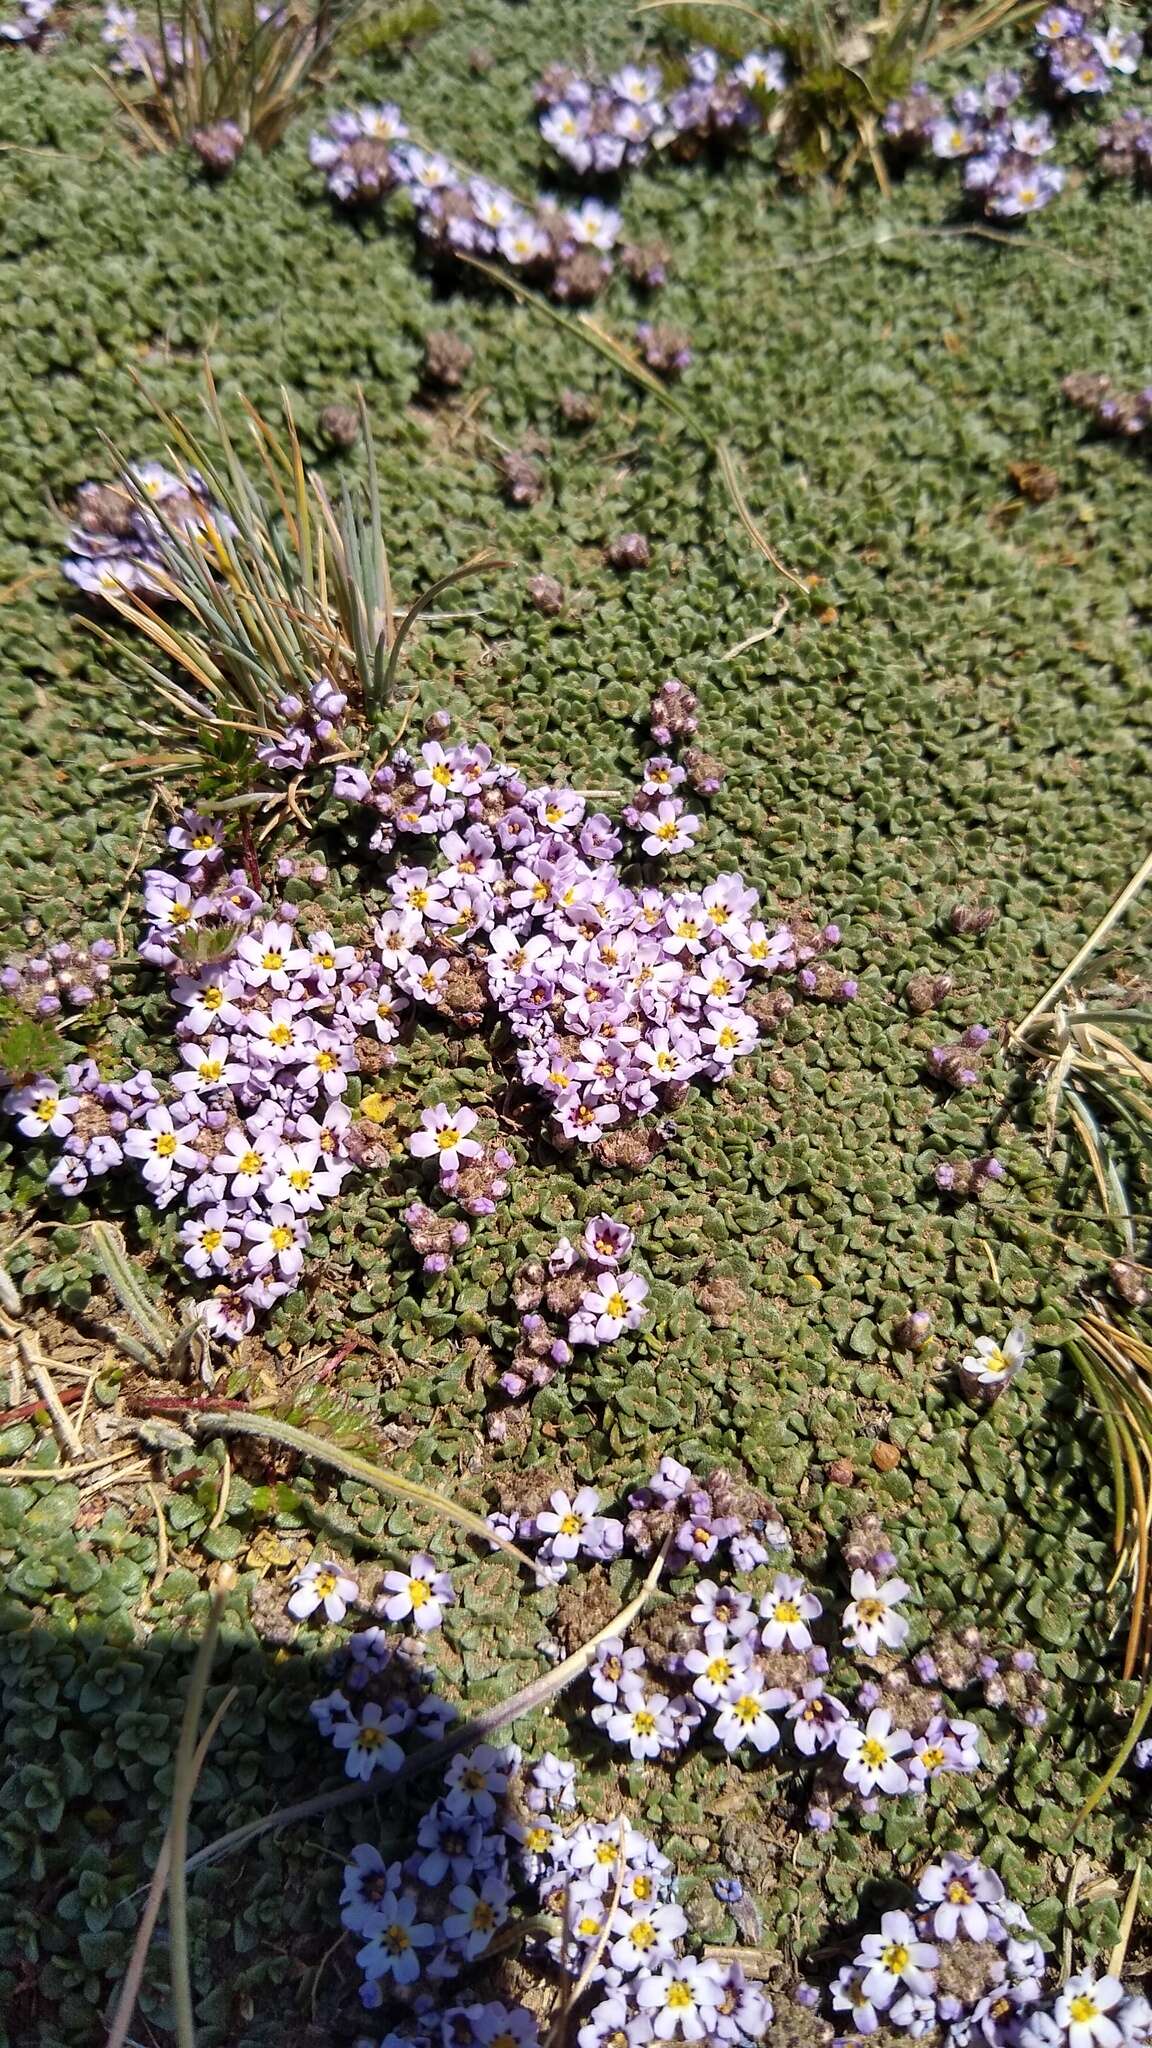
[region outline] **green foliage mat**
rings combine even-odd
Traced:
[[[233,411],[238,389],[273,414],[284,384],[303,422],[362,383],[379,437],[389,540],[404,593],[492,539],[519,562],[419,648],[425,696],[534,775],[626,789],[637,774],[649,691],[672,672],[700,691],[703,741],[729,769],[683,881],[736,865],[771,903],[837,919],[860,998],[842,1011],[800,1003],[784,1029],[715,1097],[691,1096],[668,1151],[639,1180],[531,1158],[449,1276],[424,1286],[398,1242],[399,1184],[365,1181],[329,1214],[306,1290],[271,1325],[266,1369],[367,1336],[327,1391],[393,1433],[404,1466],[492,1505],[519,1497],[529,1467],[622,1490],[663,1452],[744,1466],[776,1497],[806,1565],[825,1583],[830,1539],[869,1505],[887,1518],[923,1603],[916,1626],[982,1624],[1037,1649],[1052,1684],[1050,1727],[1036,1740],[988,1716],[990,1765],[977,1777],[810,1840],[773,1772],[701,1759],[640,1776],[586,1740],[573,1704],[548,1736],[586,1756],[593,1802],[618,1778],[685,1870],[697,1923],[734,1939],[707,1879],[736,1868],[763,1916],[764,1945],[797,1957],[858,1909],[862,1887],[957,1841],[988,1855],[1047,1931],[1059,1930],[1074,1807],[1120,1738],[1105,1466],[1055,1342],[1079,1273],[1098,1269],[1112,1240],[1074,1207],[1084,1189],[1043,1164],[1026,1109],[995,1135],[1009,1180],[987,1208],[950,1210],[930,1184],[938,1157],[982,1148],[1009,1076],[994,1064],[978,1092],[946,1101],[923,1079],[928,1047],[971,1022],[1019,1017],[1119,887],[1148,844],[1149,474],[1138,452],[1092,440],[1059,395],[1062,375],[1089,367],[1141,384],[1152,369],[1147,202],[1085,184],[1003,241],[941,233],[957,182],[917,170],[891,200],[782,194],[762,164],[669,166],[634,179],[623,201],[628,232],[672,244],[672,279],[656,314],[688,326],[697,355],[683,394],[703,428],[734,443],[754,510],[787,563],[818,582],[764,639],[784,587],[750,548],[692,439],[595,356],[499,292],[447,288],[419,265],[406,227],[334,214],[306,160],[307,114],[278,153],[212,188],[177,158],[134,158],[92,73],[91,23],[46,54],[1,57],[0,760],[5,795],[0,910],[11,936],[105,931],[118,914],[148,795],[128,766],[151,714],[60,593],[53,505],[109,466],[101,436],[142,455],[163,452],[133,372],[167,405],[194,410],[206,350]],[[174,1564],[155,1603],[143,1602],[157,1559],[153,1511],[109,1508],[89,1527],[68,1487],[0,1490],[0,1711],[6,1770],[0,1805],[0,2041],[95,2044],[162,1827],[179,1702],[211,1557],[235,1557],[242,1588],[218,1678],[240,1686],[193,1808],[199,1838],[337,1779],[304,1709],[322,1679],[316,1638],[277,1650],[245,1618],[264,1539],[306,1557],[314,1534],[362,1561],[411,1527],[351,1484],[277,1497],[238,1474],[218,1529],[219,1461],[205,1453],[168,1509]],[[192,1888],[205,2045],[352,2038],[357,2017],[346,1957],[315,1975],[334,1933],[344,1816],[214,1870]],[[394,71],[351,68],[331,104],[396,96],[420,133],[525,190],[539,179],[530,84],[550,58],[617,59],[633,45],[624,16],[597,0],[548,11],[485,0]],[[520,1260],[602,1205],[634,1222],[654,1308],[644,1334],[571,1369],[476,1464],[495,1332],[510,1331],[509,1278]],[[447,1665],[473,1699],[494,1698],[535,1668],[555,1594],[512,1599],[501,1559],[467,1565]],[[443,1088],[492,1104],[503,1085],[484,1044],[421,1033],[390,1079],[402,1131]],[[953,1369],[965,1328],[999,1330],[1021,1313],[1037,1328],[1037,1360],[984,1419],[960,1400]],[[424,334],[448,324],[475,345],[476,415],[430,410],[419,394]],[[84,1308],[92,1269],[77,1231],[37,1237],[15,1265],[52,1304]],[[491,458],[532,431],[550,437],[545,496],[530,512],[502,505]],[[1141,1830],[1125,1787],[1076,1843],[1121,1883]],[[928,966],[956,976],[942,1015],[915,1020],[898,1000],[907,973]],[[891,1325],[911,1302],[933,1309],[939,1341],[916,1361],[891,1349]],[[631,527],[651,536],[652,568],[623,580],[602,566],[603,542]],[[946,934],[956,900],[994,902],[1002,919],[982,942]],[[1107,1949],[1119,1911],[1108,1895],[1071,1912],[1077,1939]],[[601,422],[573,436],[556,414],[564,385],[600,392]],[[540,618],[523,588],[544,567],[571,592],[559,621]],[[1059,490],[1039,506],[1016,495],[1009,464],[1050,466]],[[4,1198],[21,1210],[37,1184],[22,1162],[4,1169]],[[126,1043],[143,1044],[163,1010],[135,1002]],[[621,284],[603,317],[626,333],[637,310]],[[164,2039],[162,1956],[145,2003]],[[150,1254],[164,1265],[175,1226],[150,1225]],[[333,916],[357,909],[351,868]],[[726,1313],[707,1282],[735,1282]]]

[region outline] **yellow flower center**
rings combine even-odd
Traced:
[[[614,1318],[624,1318],[627,1314],[627,1304],[621,1293],[617,1289],[608,1298],[606,1304],[607,1313]]]
[[[324,1598],[335,1592],[337,1584],[337,1578],[334,1573],[327,1571],[320,1571],[314,1581],[315,1588],[320,1597]]]
[[[393,1955],[405,1954],[410,1945],[409,1935],[404,1927],[397,1923],[393,1923],[387,1928],[384,1938],[385,1945]]]
[[[413,1577],[409,1583],[409,1593],[412,1609],[419,1609],[431,1599],[431,1590],[428,1582],[421,1578]]]
[[[471,1919],[473,1928],[479,1931],[489,1931],[494,1927],[496,1918],[494,1909],[490,1902],[483,1900],[478,1900],[472,1910]]]
[[[653,1888],[651,1879],[645,1874],[641,1873],[634,1878],[632,1884],[632,1892],[635,1899],[643,1901],[651,1897]]]
[[[160,1132],[157,1136],[155,1144],[156,1155],[163,1158],[171,1157],[175,1154],[177,1147],[177,1140],[175,1134],[170,1132]]]
[[[60,1105],[59,1097],[49,1097],[41,1100],[37,1108],[37,1114],[44,1122],[50,1122],[58,1112]]]
[[[279,1225],[273,1227],[270,1234],[270,1241],[277,1254],[286,1250],[293,1244],[293,1233],[286,1225]]]
[[[194,836],[192,843],[192,849],[205,851],[210,850],[215,846],[215,839],[213,833],[205,832]]]
[[[928,1770],[938,1769],[945,1762],[945,1750],[937,1744],[920,1751],[920,1761],[923,1767]]]
[[[270,973],[282,970],[284,963],[284,954],[273,948],[269,948],[262,957],[262,967]]]
[[[910,1954],[907,1946],[895,1942],[883,1951],[882,1960],[886,1969],[894,1976],[901,1976],[910,1963]]]
[[[967,1903],[971,1897],[970,1889],[958,1879],[953,1879],[947,1889],[947,1897],[949,1902],[959,1904]]]
[[[875,1738],[866,1738],[861,1748],[861,1759],[869,1768],[878,1768],[888,1761],[888,1753],[885,1745]]]
[[[647,1708],[641,1708],[636,1710],[633,1716],[633,1724],[635,1732],[644,1735],[650,1735],[656,1731],[656,1718]]]
[[[741,1695],[731,1708],[734,1718],[743,1726],[752,1726],[759,1719],[762,1709],[758,1699],[751,1695]]]
[[[446,763],[438,763],[432,768],[431,780],[437,785],[446,789],[451,783],[451,770]]]
[[[202,1248],[209,1252],[213,1252],[223,1244],[223,1234],[219,1229],[209,1228],[203,1232],[201,1240]]]
[[[774,1619],[783,1624],[790,1624],[799,1622],[802,1618],[799,1607],[795,1601],[790,1599],[782,1599],[776,1602],[774,1610]]]
[[[678,1979],[670,1986],[667,1996],[666,2005],[669,2010],[686,2010],[692,2008],[695,2002],[691,1987]]]
[[[289,1173],[288,1178],[290,1186],[297,1191],[306,1191],[310,1186],[313,1175],[311,1169],[303,1167],[298,1167]]]
[[[211,1012],[219,1011],[223,1002],[223,990],[217,985],[211,985],[203,990],[201,1000],[204,1008]]]
[[[567,1535],[579,1535],[583,1526],[579,1517],[572,1513],[568,1513],[563,1516],[560,1523],[560,1533]]]
[[[220,1080],[223,1070],[223,1063],[218,1059],[205,1059],[198,1069],[201,1080],[207,1083],[214,1083]]]
[[[436,1140],[438,1147],[443,1151],[453,1148],[459,1141],[460,1134],[456,1128],[450,1126],[436,1133]]]
[[[269,1042],[279,1049],[285,1049],[291,1045],[293,1035],[291,1026],[287,1021],[281,1020],[272,1026],[268,1034]]]
[[[657,1938],[656,1931],[650,1920],[641,1920],[632,1927],[631,1934],[631,1940],[634,1948],[642,1951],[647,1949],[653,1945]]]
[[[857,1601],[857,1608],[858,1618],[863,1622],[870,1625],[881,1621],[884,1617],[886,1610],[884,1603],[875,1599],[868,1598]]]
[[[315,1064],[318,1070],[322,1072],[331,1072],[337,1070],[339,1063],[335,1054],[328,1050],[323,1050],[316,1055]]]
[[[1071,2000],[1069,2007],[1070,2019],[1076,2024],[1086,2024],[1099,2015],[1100,2008],[1095,2000],[1087,1993],[1080,1993]]]
[[[247,1175],[257,1174],[262,1170],[263,1162],[260,1154],[253,1149],[249,1148],[240,1157],[237,1170],[241,1173]]]
[[[176,902],[171,905],[170,920],[173,925],[180,926],[190,921],[192,916],[191,907],[182,903]]]

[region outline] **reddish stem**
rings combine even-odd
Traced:
[[[15,1423],[32,1418],[42,1412],[48,1412],[43,1398],[0,1412],[0,1429],[5,1429]],[[76,1385],[59,1390],[58,1398],[64,1406],[82,1399],[84,1388]]]

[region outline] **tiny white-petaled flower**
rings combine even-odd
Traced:
[[[907,1731],[892,1728],[890,1714],[885,1708],[875,1708],[864,1727],[853,1721],[844,1724],[837,1735],[837,1750],[844,1762],[844,1777],[866,1796],[878,1789],[889,1794],[904,1793],[909,1787],[908,1771],[896,1760],[911,1747],[912,1738]]]
[[[935,1987],[933,1973],[939,1962],[939,1952],[934,1946],[919,1940],[915,1924],[907,1913],[896,1911],[882,1915],[879,1932],[864,1938],[855,1966],[864,1969],[863,1992],[870,2003],[884,2010],[889,2006],[901,1985],[917,1995],[925,1995]]]
[[[356,1581],[342,1572],[334,1562],[311,1562],[293,1579],[291,1596],[287,1604],[289,1613],[299,1620],[307,1619],[318,1607],[323,1606],[325,1618],[335,1624],[344,1618],[349,1604],[357,1599],[359,1589]]]
[[[852,1600],[845,1611],[843,1619],[845,1646],[875,1657],[882,1645],[895,1649],[900,1648],[908,1636],[909,1622],[894,1610],[907,1596],[910,1589],[902,1579],[896,1578],[878,1583],[873,1573],[859,1569],[852,1573],[851,1584]]]
[[[747,1741],[761,1754],[767,1753],[779,1743],[779,1729],[770,1711],[771,1707],[783,1704],[787,1697],[776,1690],[766,1693],[752,1673],[738,1673],[727,1686],[714,1728],[717,1738],[730,1754]]]
[[[1066,2030],[1069,2048],[1118,2048],[1122,2038],[1121,2029],[1109,2015],[1123,1999],[1124,1989],[1119,1979],[1110,1974],[1095,1980],[1090,1972],[1084,1972],[1068,1979],[1055,2005],[1054,2016],[1058,2025]]]
[[[417,1629],[427,1631],[440,1625],[445,1607],[454,1603],[455,1595],[449,1575],[439,1570],[433,1558],[427,1554],[420,1554],[413,1558],[408,1572],[390,1571],[384,1575],[383,1584],[389,1596],[383,1603],[383,1611],[389,1620],[400,1621],[410,1616]]]
[[[993,1394],[998,1393],[1010,1383],[1032,1352],[1031,1337],[1022,1326],[1016,1325],[1001,1344],[987,1336],[976,1340],[974,1350],[963,1358],[959,1370],[965,1383],[973,1389]]]
[[[593,1710],[593,1719],[605,1727],[611,1740],[627,1746],[632,1757],[637,1761],[656,1758],[663,1750],[676,1747],[674,1726],[668,1711],[668,1698],[664,1695],[629,1694],[613,1705],[606,1704]]]
[[[788,1574],[779,1573],[772,1588],[759,1605],[762,1622],[761,1638],[765,1648],[771,1650],[786,1648],[797,1651],[811,1648],[812,1636],[808,1623],[822,1613],[822,1603],[806,1587],[803,1580]]]

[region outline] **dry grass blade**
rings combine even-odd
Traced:
[[[371,8],[372,0],[282,0],[268,8],[253,0],[180,0],[174,16],[167,13],[162,0],[152,0],[148,30],[134,33],[133,48],[142,70],[144,90],[132,94],[108,74],[99,74],[144,143],[162,151],[188,141],[193,134],[225,122],[236,125],[243,137],[265,152],[279,143],[292,116],[317,83],[338,38]]]
[[[203,1437],[237,1435],[261,1438],[294,1450],[320,1464],[327,1465],[385,1495],[409,1501],[476,1536],[490,1548],[499,1549],[535,1573],[536,1564],[528,1554],[494,1532],[483,1518],[433,1490],[284,1421],[269,1416],[236,1412],[211,1413],[189,1412],[185,1423],[190,1434]]]
[[[1126,1679],[1152,1671],[1152,1377],[1152,1343],[1094,1311],[1082,1316],[1078,1338],[1067,1347],[1099,1410],[1105,1429],[1113,1483],[1115,1579],[1126,1576],[1131,1580],[1131,1604],[1122,1675]]]
[[[539,1710],[589,1669],[602,1642],[626,1634],[657,1588],[670,1546],[670,1538],[659,1551],[635,1597],[565,1661],[534,1679],[510,1697],[481,1712],[443,1738],[415,1752],[388,1781],[389,1787],[408,1780],[446,1762],[458,1751],[488,1739],[527,1714]],[[305,1800],[233,1830],[204,1847],[188,1860],[188,1871],[242,1849],[269,1832],[318,1817],[374,1795],[371,1781],[354,1784]]]
[[[169,1825],[159,1852],[122,1987],[111,2020],[105,2048],[124,2048],[140,1991],[148,1952],[167,1885],[171,1861],[171,1829]],[[237,1696],[237,1688],[231,1688],[213,1715],[196,1749],[193,1764],[193,1788],[201,1772],[218,1729]]]
[[[236,444],[212,376],[205,368],[209,436],[196,433],[178,416],[154,407],[169,439],[169,460],[194,497],[198,521],[181,526],[132,483],[126,458],[112,451],[162,558],[156,580],[163,594],[122,589],[109,595],[110,608],[146,640],[172,672],[129,647],[126,657],[182,729],[179,757],[202,763],[200,797],[216,806],[248,799],[259,768],[256,749],[285,723],[279,706],[285,695],[306,699],[320,676],[346,695],[373,742],[394,742],[385,729],[405,642],[441,592],[459,579],[504,564],[488,550],[447,571],[397,616],[384,537],[380,486],[371,427],[362,396],[359,403],[368,478],[359,495],[345,485],[335,505],[320,479],[305,467],[295,420],[285,393],[283,431],[279,433],[242,397],[255,458]],[[271,792],[266,800],[273,817],[299,800]],[[92,628],[107,646],[117,644],[97,621]]]
[[[520,282],[485,261],[458,250],[456,258],[509,293],[521,304],[530,308],[603,357],[657,399],[663,409],[685,426],[715,467],[742,526],[756,548],[780,575],[808,594],[809,586],[802,577],[785,566],[754,522],[739,483],[731,450],[724,441],[704,433],[690,408],[680,401],[635,353],[588,314],[573,316],[560,311]]]

